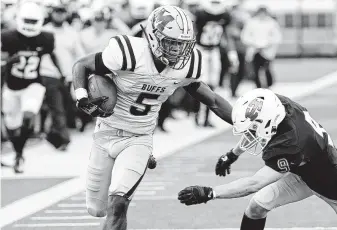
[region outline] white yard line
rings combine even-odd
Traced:
[[[311,227],[305,228],[297,227],[294,227],[290,228],[265,228],[265,230],[337,230],[337,227]],[[132,230],[239,230],[239,228],[214,228],[212,229],[129,229]]]
[[[101,218],[90,216],[92,215],[84,215],[80,216],[34,216],[29,219],[39,221],[46,220],[95,220],[99,221],[100,219]]]
[[[297,227],[294,227],[290,228],[265,228],[265,230],[337,230],[337,227],[307,227],[309,228],[303,227],[305,228]],[[239,230],[239,228],[214,228],[212,229],[129,229],[132,230]]]
[[[51,227],[79,227],[94,226],[98,226],[101,224],[98,222],[90,222],[86,223],[46,223],[26,224],[15,224],[14,227],[18,227],[23,228],[23,227],[28,228],[37,228],[42,227],[40,228]],[[310,227],[306,228],[294,227],[292,228],[267,228],[264,230],[337,230],[337,227]],[[239,230],[239,228],[223,228],[221,229],[129,229],[132,230]]]
[[[58,202],[66,198],[76,194],[81,191],[85,182],[82,178],[75,178],[59,184],[47,189],[31,195],[22,199],[18,200],[11,204],[4,207],[0,210],[0,228],[41,210]]]
[[[94,222],[92,223],[46,223],[28,224],[15,224],[14,227],[23,228],[35,228],[56,227],[81,227],[94,226],[98,226],[101,224],[98,222]]]
[[[0,210],[1,221],[0,224],[0,228],[19,220],[34,213],[50,206],[64,199],[81,192],[84,188],[85,181],[83,177],[79,177],[54,186],[50,188],[21,199],[13,203],[6,206]],[[316,80],[305,86],[297,88],[295,92],[290,92],[285,95],[296,99],[307,96],[332,85],[337,83],[337,71]],[[162,152],[162,155],[157,157],[160,159],[168,156],[186,147],[202,141],[214,135],[220,134],[225,130],[229,128],[229,126],[224,126],[223,128],[216,131],[209,135],[204,136],[200,136],[192,141],[187,142],[174,149],[171,149],[166,152]],[[308,230],[306,229],[297,228],[293,230]],[[31,226],[39,227],[39,224]],[[337,228],[333,228],[330,230],[334,230]],[[43,227],[49,226],[47,224]],[[316,228],[310,228],[311,230]]]
[[[45,210],[44,213],[49,214],[69,214],[80,213],[84,214],[83,213],[87,214],[89,212],[85,209],[47,209],[49,210]]]

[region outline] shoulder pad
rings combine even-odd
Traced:
[[[263,151],[263,155],[262,156],[263,160],[268,160],[268,159],[282,155],[295,155],[300,153],[301,152],[301,148],[298,144],[298,139],[297,134],[295,130],[291,130],[276,137],[271,139],[270,141],[266,147]]]
[[[114,37],[113,38],[111,38],[116,40],[121,51],[123,56],[122,65],[121,70],[125,70],[134,71],[136,67],[136,57],[138,57],[139,49],[141,47],[143,47],[143,40],[142,38],[138,38],[125,35],[118,35]]]

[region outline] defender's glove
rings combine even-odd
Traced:
[[[233,153],[232,150],[224,155],[223,155],[219,158],[215,168],[215,174],[221,176],[226,176],[226,173],[229,174],[231,173],[231,164],[235,162],[238,158],[238,156]]]
[[[179,192],[178,195],[178,200],[180,200],[180,202],[188,206],[202,203],[206,203],[210,200],[213,199],[213,190],[211,187],[193,186],[189,186],[191,187],[187,187]]]
[[[97,98],[93,99],[90,99],[86,97],[84,97],[79,100],[77,100],[76,106],[83,111],[89,115],[90,115],[93,117],[108,117],[112,115],[112,113],[109,113],[102,110],[99,106],[109,98],[104,96],[102,97]]]
[[[152,154],[149,159],[148,168],[150,169],[152,169],[156,168],[157,164],[157,163],[155,158]]]

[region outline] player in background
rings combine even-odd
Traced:
[[[246,22],[241,33],[241,40],[247,46],[246,53],[246,62],[251,62],[254,70],[254,80],[257,88],[267,88],[271,86],[274,82],[274,78],[273,74],[271,70],[271,62],[275,59],[278,47],[282,40],[282,32],[279,24],[276,19],[274,19],[268,9],[264,7],[259,7],[250,20]],[[264,70],[266,79],[265,81],[267,85],[261,83],[261,70]]]
[[[151,1],[144,1],[133,0],[129,1],[129,6],[130,16],[131,16],[133,20],[129,23],[129,25],[131,29],[131,35],[137,37],[141,37],[143,36],[143,32],[141,28],[141,24],[144,28],[146,25],[147,19],[150,14],[154,9],[155,4]]]
[[[1,41],[1,54],[2,58],[6,63],[5,84],[3,88],[3,105],[4,121],[8,131],[9,138],[16,153],[14,168],[15,173],[22,173],[24,160],[23,155],[23,150],[27,140],[33,132],[35,116],[39,111],[42,104],[45,92],[45,88],[41,83],[41,77],[39,72],[41,57],[45,54],[50,54],[55,65],[62,76],[58,61],[54,53],[54,36],[50,33],[41,31],[43,26],[44,16],[43,8],[35,2],[23,2],[19,7],[17,12],[16,21],[17,25],[15,29],[2,32]]]
[[[228,46],[228,58],[233,68],[237,68],[238,62],[238,58],[231,39],[226,30],[231,21],[231,17],[229,13],[226,9],[225,0],[204,0],[200,2],[200,9],[196,11],[195,20],[195,24],[197,32],[197,36],[196,38],[197,44],[203,55],[203,64],[205,71],[204,79],[200,79],[208,84],[211,89],[214,89],[218,86],[221,69],[220,44],[223,38],[226,38]],[[196,122],[198,126],[203,116],[202,125],[206,127],[214,127],[209,121],[209,109],[201,105],[198,113],[196,117]]]
[[[215,167],[216,175],[223,176],[230,173],[230,165],[236,161],[242,152],[248,152],[254,155],[261,154],[266,165],[252,176],[239,179],[229,183],[212,188],[208,187],[196,186],[187,187],[179,193],[178,198],[181,202],[187,205],[205,203],[212,199],[228,199],[241,197],[256,193],[252,198],[244,214],[241,224],[241,230],[260,230],[264,229],[267,213],[277,207],[302,200],[314,195],[328,203],[337,214],[337,151],[331,138],[320,124],[311,117],[307,109],[286,97],[278,95],[267,89],[255,89],[240,97],[234,106],[232,111],[233,133],[242,137],[236,146],[226,154],[220,157]]]
[[[80,59],[73,67],[74,84],[78,107],[94,116],[98,116],[96,127],[94,133],[94,141],[91,151],[87,174],[86,201],[88,211],[91,216],[102,217],[107,216],[104,225],[104,229],[126,229],[126,216],[129,204],[137,187],[145,174],[152,151],[152,137],[161,105],[178,87],[182,87],[198,100],[209,106],[211,110],[226,122],[231,123],[231,105],[225,100],[215,93],[205,84],[199,81],[202,75],[202,59],[201,52],[195,48],[195,36],[191,20],[183,10],[174,6],[163,6],[153,11],[149,17],[145,30],[146,38],[140,38],[122,35],[117,36],[111,39],[109,44],[102,53],[93,54]],[[113,114],[105,114],[99,107],[104,98],[88,98],[87,85],[89,75],[94,73],[101,75],[115,73],[111,76],[117,88],[117,101]]]

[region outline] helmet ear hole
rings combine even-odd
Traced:
[[[276,133],[277,131],[277,129],[274,125],[271,130],[271,133]]]

